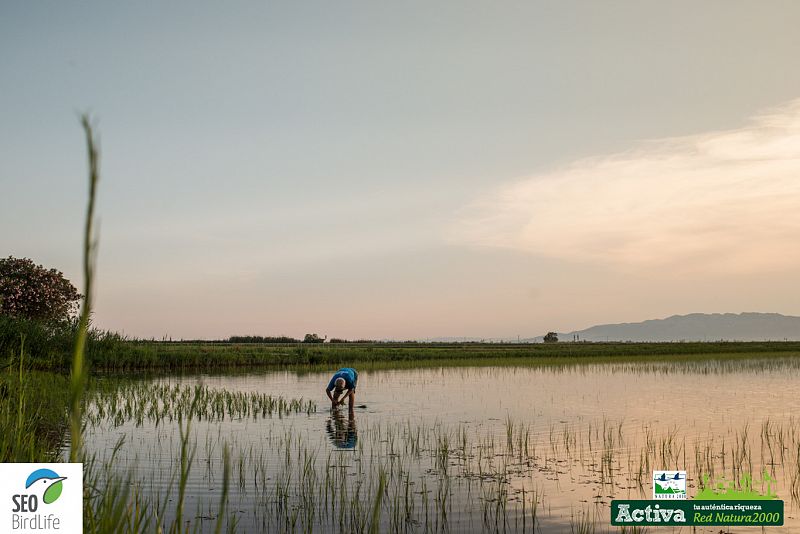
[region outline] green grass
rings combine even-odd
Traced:
[[[65,376],[47,372],[32,371],[25,369],[23,361],[22,373],[18,366],[8,366],[0,375],[0,462],[45,462],[56,461],[58,449],[63,439],[66,425],[66,407],[68,400],[68,381]]]
[[[800,356],[800,342],[606,343],[506,344],[483,344],[475,343],[453,344],[382,343],[368,344],[270,344],[207,342],[170,342],[127,339],[117,334],[90,330],[86,339],[85,364],[96,371],[164,370],[168,371],[244,367],[295,366],[319,366],[326,369],[343,365],[371,366],[375,368],[385,368],[442,365],[522,365],[531,364],[673,360],[790,357]],[[24,334],[31,367],[39,369],[68,370],[72,361],[72,344],[78,330],[77,325],[41,325],[0,316],[0,356],[8,360],[18,353],[20,334]]]

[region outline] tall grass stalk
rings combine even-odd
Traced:
[[[91,310],[93,277],[97,243],[94,230],[94,214],[97,185],[99,178],[98,164],[99,156],[94,132],[88,115],[84,114],[80,119],[85,135],[87,147],[88,163],[89,192],[84,231],[83,260],[84,292],[73,355],[70,379],[70,433],[71,439],[70,462],[78,462],[82,458],[82,409],[83,397],[88,371],[85,362],[85,349]]]
[[[228,500],[230,473],[230,457],[229,448],[226,443],[223,449],[223,487],[222,491],[215,530],[215,534],[221,534]]]
[[[378,488],[373,505],[369,530],[370,534],[376,534],[380,532],[380,528],[381,508],[386,486],[387,476],[386,472],[382,469],[379,472],[379,483]]]
[[[22,445],[21,441],[23,436],[24,421],[23,417],[25,401],[25,384],[23,374],[24,346],[25,338],[23,333],[20,340],[19,367],[19,401],[18,403],[16,431],[15,435],[16,439],[16,451],[22,451]]]

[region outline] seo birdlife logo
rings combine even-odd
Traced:
[[[38,532],[56,532],[63,533],[82,532],[83,470],[81,463],[41,464],[11,463],[13,464],[0,464],[0,478],[5,481],[0,492],[5,506],[0,506],[0,531],[17,533]]]
[[[34,512],[38,506],[38,502],[42,502],[45,504],[51,504],[59,498],[63,489],[62,481],[68,477],[61,477],[54,471],[50,469],[37,469],[30,474],[26,481],[25,488],[29,491],[28,495],[15,495],[14,498],[18,508],[24,509],[28,500],[30,506]],[[21,503],[16,501],[17,496],[21,498]]]

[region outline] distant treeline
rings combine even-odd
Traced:
[[[320,343],[325,342],[337,344],[349,344],[353,343],[364,344],[377,344],[382,342],[380,340],[364,339],[349,340],[342,338],[333,338],[326,340],[314,334],[307,334],[303,340],[287,336],[258,336],[254,335],[238,336],[232,336],[226,339],[217,341],[210,341],[216,343],[268,343],[280,344],[313,343]],[[419,343],[416,341],[402,341],[399,343]]]
[[[328,341],[331,343],[349,343],[370,344],[374,344],[381,343],[381,341],[377,340],[362,339],[352,340],[343,339],[337,338],[332,338]],[[416,343],[416,341],[404,341],[401,343]]]
[[[287,336],[262,336],[249,335],[245,336],[231,336],[226,340],[222,340],[222,342],[237,343],[300,343],[302,340]]]

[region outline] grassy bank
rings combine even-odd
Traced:
[[[136,360],[125,359],[92,362],[99,367],[112,369],[121,366],[140,364],[142,368],[196,368],[220,366],[301,365],[324,366],[354,364],[385,364],[389,367],[424,365],[473,365],[481,363],[512,364],[545,363],[556,360],[595,362],[679,357],[686,358],[722,357],[781,356],[800,355],[800,343],[774,342],[744,343],[576,343],[540,344],[413,344],[409,343],[349,344],[305,344],[285,345],[206,343],[153,343],[139,342],[129,347],[140,355]]]
[[[86,358],[91,369],[102,371],[153,370],[196,370],[237,367],[304,365],[334,366],[343,365],[374,365],[403,366],[426,365],[522,364],[545,363],[552,361],[591,362],[660,359],[763,357],[800,355],[800,342],[698,342],[676,343],[567,343],[537,344],[426,343],[280,344],[202,342],[174,342],[131,340],[115,334],[92,331],[87,339]],[[44,326],[33,322],[0,318],[0,354],[8,363],[19,353],[21,334],[25,335],[25,344],[31,368],[43,370],[65,370],[69,368],[76,327],[69,324]]]
[[[68,393],[68,380],[66,376],[54,373],[25,370],[24,361],[21,369],[18,358],[14,365],[7,365],[0,373],[0,462],[39,462],[56,461],[60,444],[65,434]]]

